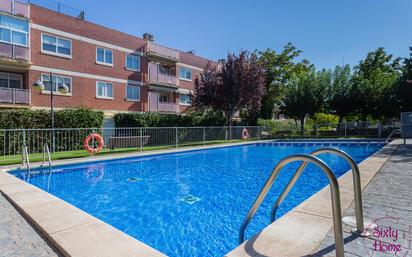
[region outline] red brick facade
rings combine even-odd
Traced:
[[[33,90],[33,86],[43,73],[47,75],[52,71],[57,75],[71,78],[71,93],[64,95],[57,94],[54,99],[55,108],[67,108],[84,107],[107,111],[121,112],[126,111],[153,111],[148,102],[148,91],[155,91],[161,92],[163,88],[170,93],[169,102],[173,104],[174,112],[182,112],[187,109],[187,105],[179,104],[179,91],[184,90],[192,90],[195,77],[199,75],[203,67],[207,64],[208,60],[194,55],[178,51],[180,59],[176,60],[153,59],[145,53],[145,46],[148,42],[140,38],[107,28],[92,23],[59,13],[34,5],[30,5],[30,30],[29,35],[30,59],[31,65],[26,72],[18,72],[24,75],[23,80],[24,88],[31,90],[31,108],[46,108],[50,106],[50,93]],[[64,57],[48,54],[42,51],[42,34],[59,37],[71,42],[71,57]],[[173,70],[177,78],[174,85],[157,84],[149,79],[148,62],[156,62],[162,65],[163,61]],[[109,82],[113,84],[113,99],[101,99],[96,96],[96,81]],[[96,63],[96,47],[112,50],[113,55],[113,66],[107,66]],[[126,100],[126,84],[140,85],[140,101],[134,102]],[[126,55],[132,52],[140,56],[140,71],[131,71],[126,68]],[[192,71],[192,81],[179,79],[179,69],[183,66]],[[0,72],[15,72],[14,70],[1,67]],[[177,51],[170,48],[168,51]]]

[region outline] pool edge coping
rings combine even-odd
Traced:
[[[107,256],[111,256],[109,251],[105,251],[102,256],[101,249],[96,249],[96,245],[107,244],[99,248],[115,250],[111,253],[119,254],[119,246],[129,254],[138,254],[142,257],[149,256],[165,256],[164,254],[104,222],[68,203],[26,182],[21,180],[6,171],[19,170],[20,166],[12,165],[0,170],[0,191],[19,211],[24,216],[38,228],[41,233],[65,256],[85,256],[89,257],[96,256],[100,257]],[[79,158],[59,161],[55,166],[65,165],[77,163],[92,162],[108,160],[126,159],[128,158],[187,152],[199,150],[229,147],[253,144],[266,141],[259,140],[253,141],[187,148],[181,149],[166,149],[157,151],[143,152],[128,154],[121,154],[114,156],[106,156],[90,158]],[[70,221],[66,224],[59,224],[65,228],[58,231],[50,231],[50,224],[55,224],[56,220],[52,222],[42,219],[39,220],[40,214],[47,215],[52,215],[49,213],[44,213],[45,209],[52,209],[54,217],[58,217],[64,221]],[[87,237],[80,245],[79,240],[73,241],[76,237],[72,234],[78,235],[80,239],[82,235],[89,235],[94,244]],[[41,200],[35,204],[26,200],[23,196],[29,197],[37,197]],[[387,147],[394,144],[392,142],[370,156],[361,163],[363,163],[377,154]],[[300,204],[298,207],[305,203],[323,191],[325,188],[320,191]],[[232,252],[240,247],[236,247],[226,256],[251,256],[249,255],[231,255]],[[284,219],[291,213],[298,213],[294,209],[280,219]],[[100,233],[109,233],[103,239],[99,239]],[[43,166],[39,163],[32,166],[34,168]],[[349,171],[339,179],[340,180],[349,173]],[[108,238],[116,242],[108,242]],[[67,242],[74,245],[66,246]],[[69,209],[70,215],[65,212]],[[367,185],[363,184],[362,189]],[[131,256],[129,255],[118,255],[121,256]],[[387,156],[386,160],[391,157]],[[265,228],[265,230],[273,224]],[[83,244],[83,248],[79,246]]]

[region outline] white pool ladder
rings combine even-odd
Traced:
[[[244,241],[245,230],[269,191],[280,171],[289,163],[297,161],[303,161],[277,200],[272,208],[270,223],[275,221],[276,212],[278,207],[293,187],[308,163],[312,163],[320,167],[327,177],[330,185],[332,199],[332,207],[334,234],[335,239],[336,257],[344,257],[344,245],[342,227],[342,222],[339,185],[336,177],[327,164],[317,157],[316,156],[323,153],[334,153],[344,158],[351,166],[353,174],[353,178],[355,201],[356,224],[357,226],[356,232],[361,234],[364,230],[363,215],[362,205],[360,176],[359,169],[356,163],[348,154],[341,150],[334,148],[321,148],[309,154],[297,154],[289,156],[279,161],[273,170],[255,201],[246,216],[239,230],[239,244],[243,243]]]
[[[48,158],[48,164],[50,168],[52,165],[51,161],[51,157],[48,145],[46,142],[43,146],[43,165],[45,164],[46,160],[46,153]]]
[[[395,133],[400,133],[402,132],[401,129],[397,128],[399,129],[396,129],[392,130],[392,131],[387,138],[386,137],[385,143],[389,143],[391,138],[392,138]]]
[[[29,158],[28,149],[27,145],[23,145],[22,158],[22,165],[24,168],[25,164],[27,168],[30,172],[30,162]]]

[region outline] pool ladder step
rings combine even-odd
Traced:
[[[361,185],[359,167],[349,154],[339,149],[333,148],[321,148],[314,151],[310,154],[294,154],[280,160],[274,168],[271,174],[267,180],[258,196],[249,210],[239,230],[239,245],[245,241],[245,231],[248,225],[260,206],[276,179],[281,170],[289,163],[298,161],[302,161],[301,165],[298,167],[293,176],[281,194],[276,201],[272,208],[270,220],[271,223],[275,221],[276,212],[279,206],[289,193],[308,164],[311,163],[320,167],[327,177],[329,181],[332,198],[332,202],[333,224],[335,241],[336,255],[338,257],[344,257],[344,245],[342,224],[341,207],[340,200],[339,185],[336,177],[328,165],[316,156],[323,153],[331,153],[336,154],[344,158],[351,166],[353,174],[353,179],[355,203],[356,225],[356,233],[360,234],[364,232],[363,212],[361,190]]]
[[[43,146],[43,165],[45,164],[46,160],[46,156],[47,154],[49,169],[52,165],[51,160],[51,157],[49,147],[47,143],[46,142]]]

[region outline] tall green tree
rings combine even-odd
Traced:
[[[395,58],[389,54],[381,47],[372,52],[368,53],[365,59],[360,61],[360,63],[354,68],[353,85],[355,94],[357,97],[352,102],[356,107],[362,119],[366,119],[369,116],[375,119],[380,119],[394,116],[397,111],[396,95],[395,88],[400,76],[400,58]]]
[[[327,89],[331,82],[331,73],[327,70],[323,70],[319,72],[315,71],[313,66],[310,70],[302,70],[294,74],[285,88],[285,94],[283,98],[281,109],[283,113],[292,118],[300,121],[301,129],[303,135],[305,120],[308,115],[313,115],[324,107]]]
[[[336,66],[333,72],[332,77],[332,82],[328,91],[328,108],[329,112],[339,116],[339,122],[343,121],[344,117],[356,111],[356,106],[353,105],[353,100],[357,98],[353,87],[351,73],[351,69],[349,65],[342,66]]]
[[[405,58],[403,62],[402,71],[402,75],[399,81],[399,84],[397,90],[397,103],[398,101],[400,111],[404,112],[408,112],[412,111],[412,46],[408,49],[410,50],[410,54],[409,58]]]
[[[260,116],[267,119],[272,117],[275,106],[279,106],[281,102],[284,93],[284,89],[295,72],[308,67],[310,63],[306,60],[302,60],[301,62],[295,62],[295,59],[300,55],[301,51],[297,50],[295,46],[291,43],[287,43],[284,47],[282,52],[278,53],[275,50],[269,49],[259,52],[259,60],[265,68],[265,81],[266,93],[263,98],[260,112]]]

